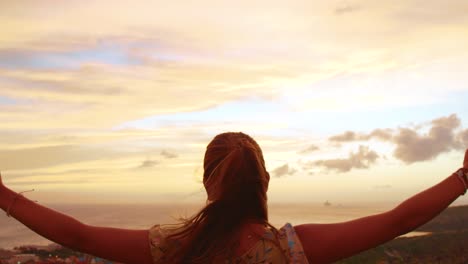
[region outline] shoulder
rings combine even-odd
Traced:
[[[152,245],[156,245],[160,244],[161,239],[167,236],[166,231],[160,224],[152,226],[149,230],[149,236],[150,242]]]
[[[167,236],[169,235],[169,231],[165,228],[164,228],[160,225],[155,225],[150,228],[148,233],[150,237],[148,237],[150,249],[154,264],[155,263],[159,262],[157,261],[165,260],[165,253],[168,251],[169,247],[177,246],[177,244],[176,243],[172,243],[167,240]]]
[[[150,249],[153,260],[155,263],[163,257],[163,253],[165,252],[165,238],[164,233],[160,225],[155,225],[149,229],[149,241]]]
[[[294,228],[290,223],[286,223],[283,227],[280,228],[278,234],[278,238],[280,245],[283,250],[287,255],[291,261],[291,263],[308,263],[308,261],[302,245],[301,241],[296,232]]]

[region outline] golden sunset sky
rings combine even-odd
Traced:
[[[400,201],[440,181],[461,166],[463,151],[468,145],[468,4],[465,0],[437,1],[187,1],[76,1],[18,1],[0,1],[0,168],[6,185],[17,191],[35,188],[35,193],[28,196],[43,202],[84,203],[116,203],[200,202],[206,199],[201,182],[203,154],[207,144],[216,134],[227,131],[242,131],[254,137],[262,147],[271,176],[269,199],[273,202],[322,202],[326,200],[340,204]]]

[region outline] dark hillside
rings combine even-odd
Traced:
[[[416,231],[431,232],[433,234],[424,236],[400,238],[395,239],[375,248],[366,251],[337,263],[357,264],[372,263],[445,263],[449,264],[468,263],[468,206],[460,206],[458,207],[451,207],[442,212],[441,214],[426,224],[417,229]]]

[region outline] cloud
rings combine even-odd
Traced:
[[[432,120],[430,129],[428,133],[421,135],[414,130],[407,128],[401,128],[393,138],[393,142],[396,146],[394,153],[394,157],[408,164],[420,161],[430,160],[435,158],[441,154],[460,147],[456,139],[454,130],[460,126],[460,119],[454,114],[451,115]]]
[[[401,18],[391,12],[406,10],[416,14],[438,17],[440,8],[430,8],[441,4],[430,3],[423,8],[405,3],[366,4],[366,8],[362,9],[351,1],[344,1],[337,6],[327,2],[310,4],[306,1],[295,4],[260,2],[204,3],[211,8],[201,8],[177,0],[161,9],[159,3],[139,0],[130,13],[125,2],[103,1],[83,5],[68,1],[60,3],[53,15],[42,10],[40,6],[23,2],[2,4],[2,9],[10,15],[0,17],[0,24],[9,25],[0,35],[0,80],[0,96],[11,98],[18,103],[5,108],[0,106],[0,119],[9,121],[0,123],[0,129],[22,128],[27,130],[36,127],[35,120],[41,120],[41,128],[87,128],[99,126],[107,128],[127,121],[160,114],[194,111],[210,108],[250,96],[274,98],[280,93],[295,94],[304,86],[338,75],[382,71],[401,66],[396,54],[402,54],[404,62],[414,50],[426,54],[447,54],[443,52],[429,52],[423,49],[439,48],[438,31],[418,30],[425,22],[408,28],[410,21],[400,24]],[[444,25],[443,32],[455,32],[451,35],[444,34],[447,43],[455,43],[462,48],[466,34],[458,31],[466,18],[463,11],[465,5],[461,2],[444,3],[443,19],[449,19]],[[369,92],[376,89],[369,89],[364,93],[350,92],[338,105],[349,106],[351,100],[363,105],[373,102],[394,104],[402,101],[399,94],[392,101],[386,96],[377,101],[380,91],[373,93],[369,101]],[[324,88],[318,87],[314,100],[333,106],[326,99],[337,99],[336,93],[320,95]],[[337,19],[330,9],[339,14],[361,10],[353,20]],[[428,32],[424,47],[419,46],[420,39],[412,33]],[[350,98],[352,94],[364,94],[364,97]],[[239,20],[236,11],[242,11],[243,19]],[[399,33],[404,28],[410,38]],[[388,49],[377,49],[383,42]],[[179,19],[175,22],[173,14],[178,14]],[[411,97],[408,101],[413,105],[415,100]],[[449,50],[459,56],[456,49]],[[260,23],[263,27],[251,27]],[[361,41],[366,36],[366,44]]]
[[[341,143],[347,142],[360,141],[366,141],[371,139],[374,138],[381,140],[386,141],[390,140],[392,137],[392,130],[390,129],[376,129],[371,132],[372,133],[366,134],[361,134],[351,131],[347,131],[341,134],[336,135],[329,137],[329,141]]]
[[[274,177],[281,177],[289,175],[292,175],[296,173],[297,171],[296,169],[292,168],[290,168],[288,164],[285,164],[281,166],[276,168],[273,170],[271,172]]]
[[[74,169],[56,170],[52,171],[45,169],[36,170],[32,169],[34,170],[21,170],[13,171],[8,173],[8,178],[13,178],[17,179],[22,178],[26,178],[38,176],[44,177],[45,176],[55,176],[78,175],[84,175],[93,173],[96,174],[101,173],[105,173],[109,172],[103,169]]]
[[[375,138],[385,141],[391,140],[392,136],[392,130],[390,129],[376,129],[364,138],[368,139]]]
[[[379,156],[376,152],[371,150],[368,147],[360,145],[357,153],[350,152],[348,158],[344,159],[335,159],[319,160],[310,162],[306,164],[307,169],[315,166],[323,167],[328,170],[334,170],[340,172],[347,172],[353,169],[369,168],[369,166],[375,163]]]
[[[117,153],[102,149],[85,147],[70,145],[62,145],[60,146],[49,146],[25,148],[8,150],[0,150],[0,168],[3,170],[23,170],[49,167],[72,163],[95,160],[104,158],[115,157]]]
[[[178,156],[178,154],[170,152],[166,150],[163,150],[160,154],[164,157],[168,159],[170,159],[177,158]]]
[[[154,167],[159,164],[159,161],[155,160],[147,160],[143,161],[141,165],[137,167],[140,168],[149,168]]]
[[[71,180],[73,179],[65,179],[63,180],[36,180],[30,181],[32,180],[22,181],[10,181],[7,185],[12,185],[16,186],[16,185],[21,186],[25,185],[28,186],[35,185],[33,186],[44,185],[51,185],[55,184],[62,185],[66,184],[71,185],[89,183],[93,182],[92,181],[83,179]]]
[[[360,6],[351,4],[347,2],[343,2],[334,9],[334,13],[338,15],[342,15],[342,14],[354,12],[360,9]]]
[[[172,64],[118,67],[110,65],[90,64],[74,69],[47,70],[43,69],[0,69],[0,97],[9,99],[12,103],[0,105],[0,118],[11,119],[11,122],[1,122],[0,128],[32,128],[35,120],[42,120],[41,128],[63,128],[76,127],[81,128],[114,126],[127,121],[155,115],[203,110],[241,99],[247,94],[260,98],[273,98],[278,92],[274,89],[258,89],[262,87],[275,87],[271,79],[265,77],[269,76],[278,80],[283,78],[278,70],[250,69],[242,66],[234,67],[227,62],[214,65],[202,61],[194,64],[183,62]],[[120,113],[115,115],[116,110]],[[128,108],[129,103],[132,107]]]
[[[459,141],[461,142],[462,148],[468,148],[468,129],[463,130],[465,131],[461,131],[458,135]]]
[[[358,140],[359,137],[355,132],[351,131],[347,131],[342,134],[336,135],[335,135],[329,138],[330,141],[339,142],[348,142]]]
[[[363,141],[367,141],[374,138],[385,142],[389,142],[395,145],[394,157],[408,164],[421,161],[431,160],[443,153],[456,149],[463,148],[468,142],[468,134],[466,130],[458,133],[455,132],[460,126],[460,120],[456,114],[435,119],[430,122],[428,132],[424,134],[419,131],[428,125],[419,125],[414,128],[400,128],[396,130],[388,129],[377,129],[368,134],[349,131],[330,137],[329,141],[341,143],[346,142]]]
[[[307,154],[312,152],[320,150],[319,149],[319,147],[315,145],[312,145],[300,151],[298,151],[298,154]]]

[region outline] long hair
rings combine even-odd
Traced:
[[[177,241],[178,247],[169,247],[165,258],[172,263],[211,263],[214,261],[234,257],[239,238],[236,232],[241,225],[247,222],[256,222],[269,226],[275,230],[268,222],[267,199],[266,194],[270,176],[266,169],[262,152],[258,144],[249,136],[240,132],[228,132],[216,136],[208,145],[205,153],[203,181],[208,197],[207,205],[192,217],[183,221],[180,226],[174,229],[167,238],[169,242]]]

